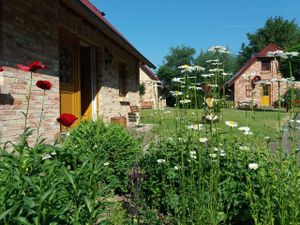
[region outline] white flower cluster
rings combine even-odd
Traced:
[[[209,63],[212,63],[219,62],[219,59],[213,59],[212,60],[208,60],[205,62]]]
[[[298,56],[299,54],[299,52],[286,52],[279,50],[275,51],[272,51],[267,53],[267,56],[270,57],[279,57],[285,59],[286,59]]]
[[[180,100],[179,103],[182,104],[187,104],[191,102],[191,100],[189,99],[182,99],[184,100]]]
[[[211,73],[209,74],[202,74],[201,76],[205,78],[207,77],[211,77],[215,75],[216,74]]]
[[[207,120],[214,121],[218,119],[218,116],[216,115],[211,114],[207,114],[205,117]]]
[[[249,169],[252,170],[257,170],[259,166],[258,165],[257,163],[249,163],[248,166]]]
[[[206,68],[197,65],[193,66],[185,65],[181,65],[183,66],[180,66],[177,68],[181,70],[181,73],[189,72],[198,71],[204,71],[205,69]]]
[[[209,72],[213,73],[214,72],[218,73],[219,72],[223,72],[224,70],[223,69],[215,68],[213,69],[209,69]]]
[[[202,143],[206,143],[208,140],[208,138],[204,137],[205,138],[201,138],[198,140]]]
[[[203,124],[192,124],[194,125],[189,125],[187,128],[190,130],[202,130],[204,126]]]
[[[217,52],[225,54],[230,54],[230,52],[225,46],[221,46],[217,45],[215,46],[213,46],[208,49],[208,51],[213,52]]]
[[[238,129],[244,132],[242,133],[245,135],[250,135],[254,134],[251,132],[249,127],[239,127]]]
[[[183,92],[177,91],[170,91],[171,95],[176,96],[182,96],[183,94]]]
[[[197,151],[190,151],[190,157],[193,159],[197,159],[196,152]]]
[[[158,159],[157,162],[158,164],[162,164],[166,163],[165,159]]]

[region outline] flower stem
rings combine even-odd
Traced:
[[[29,109],[30,101],[32,89],[33,76],[33,72],[31,72],[30,82],[29,93],[28,91],[27,102],[27,106],[25,116],[24,130],[26,130],[27,126],[27,124]]]
[[[37,128],[37,133],[36,144],[37,144],[39,139],[39,135],[41,124],[41,123],[43,119],[42,117],[43,117],[44,106],[45,96],[45,89],[43,93],[42,103],[41,114],[40,112],[39,122]]]

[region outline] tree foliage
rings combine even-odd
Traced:
[[[237,66],[237,56],[232,54],[223,54],[207,51],[201,51],[197,58],[195,60],[195,64],[200,65],[206,68],[207,70],[212,65],[207,62],[209,60],[215,59],[219,59],[223,64],[224,69],[225,67],[225,72],[228,73],[234,74],[239,69]]]
[[[282,17],[268,18],[264,26],[264,27],[257,30],[253,33],[247,33],[247,37],[250,43],[247,45],[243,43],[240,50],[238,60],[239,65],[242,66],[251,56],[251,55],[256,53],[266,46],[268,43],[273,43],[285,49],[288,49],[294,46],[300,42],[300,30],[295,20],[286,20]]]
[[[196,52],[197,51],[193,48],[185,46],[178,46],[176,47],[171,47],[169,53],[165,57],[163,63],[163,65],[159,67],[157,74],[160,80],[161,80],[167,85],[171,85],[171,82],[172,78],[177,77],[180,75],[180,70],[177,68],[180,66],[186,64],[190,65],[194,63],[194,56]]]
[[[294,78],[298,81],[300,80],[300,56],[295,57],[291,58],[292,74]],[[283,75],[285,77],[290,77],[290,69],[288,60],[281,59],[280,62],[280,71]],[[300,44],[298,44],[291,48],[286,50],[287,51],[296,52],[300,52]]]

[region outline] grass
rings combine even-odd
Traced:
[[[275,139],[278,133],[278,111],[257,111],[253,112],[248,110],[228,109],[223,109],[220,120],[220,124],[221,128],[225,128],[225,121],[234,121],[238,123],[238,126],[247,126],[251,128],[251,131],[261,137],[268,136]],[[164,111],[160,110],[141,110],[141,123],[146,124],[159,124],[158,128],[163,128],[167,130],[175,130],[176,124],[174,118],[178,117],[185,118],[189,121],[191,121],[195,124],[202,123],[201,119],[204,111],[200,109],[198,110],[191,109],[178,111],[174,108],[166,108]],[[284,122],[288,120],[288,113],[284,112],[280,112],[280,125],[282,126]]]

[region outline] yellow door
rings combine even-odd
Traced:
[[[270,85],[268,84],[263,84],[262,87],[261,105],[264,106],[270,106]]]
[[[81,46],[80,49],[80,85],[81,105],[81,119],[84,120],[92,119],[92,98],[93,100],[92,93],[92,72],[91,57],[92,59],[91,51],[91,47],[85,47]]]
[[[80,123],[80,99],[78,96],[78,83],[79,85],[78,77],[77,68],[78,70],[77,61],[79,60],[76,60],[77,56],[76,52],[77,46],[77,42],[70,37],[64,35],[64,36],[60,38],[59,55],[59,75],[60,83],[59,81],[60,87],[60,113],[71,113],[79,118],[72,126],[76,126]],[[61,127],[62,131],[65,128]]]

